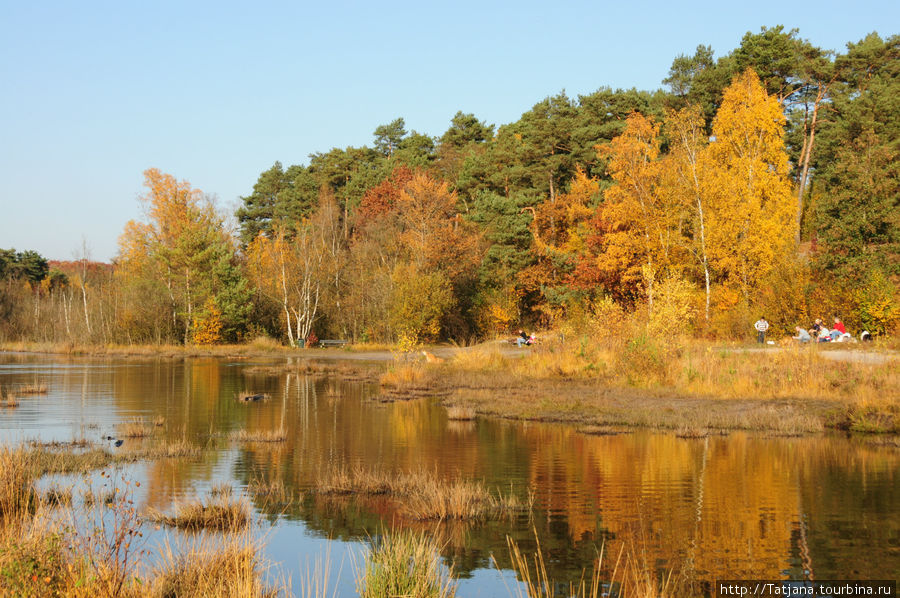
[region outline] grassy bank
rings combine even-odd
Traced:
[[[44,353],[83,356],[165,357],[172,358],[199,357],[277,357],[281,356],[324,357],[334,358],[335,356],[377,352],[389,354],[394,348],[388,345],[378,344],[362,344],[346,345],[340,348],[299,348],[287,346],[273,339],[262,337],[249,342],[238,344],[196,345],[146,344],[99,344],[59,343],[24,341],[8,341],[0,342],[0,351],[32,353]]]
[[[382,385],[395,397],[420,395],[422,387],[447,396],[442,400],[456,412],[467,408],[479,414],[519,419],[568,422],[588,426],[637,426],[672,430],[745,429],[787,434],[816,432],[832,428],[871,433],[900,433],[900,361],[890,356],[873,364],[864,359],[836,361],[827,358],[824,347],[811,346],[758,349],[738,346],[716,346],[696,341],[674,340],[662,341],[640,336],[629,339],[597,339],[580,338],[552,341],[513,353],[499,346],[465,349],[441,364],[396,364],[381,378]]]

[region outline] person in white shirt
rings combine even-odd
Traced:
[[[755,324],[754,327],[758,332],[757,339],[758,343],[763,344],[765,343],[765,334],[768,329],[769,325],[765,318],[761,317]]]

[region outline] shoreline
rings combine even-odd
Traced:
[[[0,343],[0,351],[19,354],[67,355],[76,357],[270,359],[287,361],[281,367],[288,369],[303,362],[346,362],[347,367],[335,368],[334,375],[358,376],[360,368],[381,372],[382,394],[373,398],[387,402],[438,396],[444,406],[469,409],[481,416],[527,421],[560,422],[583,428],[613,429],[617,427],[662,430],[694,435],[730,430],[760,431],[781,435],[812,434],[835,430],[876,434],[900,434],[900,401],[889,398],[897,379],[889,364],[898,358],[896,351],[846,348],[724,346],[701,343],[692,346],[695,360],[706,354],[718,354],[718,362],[708,364],[709,370],[751,368],[775,379],[796,376],[796,363],[779,366],[760,361],[761,355],[772,355],[772,362],[796,360],[815,377],[837,368],[846,378],[864,380],[874,371],[887,381],[875,397],[854,395],[854,387],[832,389],[839,381],[830,380],[823,395],[820,389],[779,392],[760,386],[758,380],[736,377],[730,385],[727,376],[703,387],[679,378],[646,385],[635,383],[627,372],[606,372],[585,375],[580,370],[567,374],[557,364],[543,372],[531,367],[554,357],[552,347],[517,349],[497,340],[470,347],[429,346],[438,363],[426,363],[418,353],[407,354],[409,361],[397,360],[400,354],[380,348],[305,349],[255,344],[206,347],[156,346],[88,346],[29,343]],[[786,372],[765,370],[780,367]]]

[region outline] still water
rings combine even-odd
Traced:
[[[171,441],[185,439],[206,447],[200,459],[156,461],[129,468],[127,474],[143,483],[136,497],[141,508],[169,509],[183,498],[205,497],[212,486],[226,481],[239,491],[255,479],[282,481],[294,498],[288,507],[254,504],[267,556],[296,587],[316,559],[327,562],[340,596],[354,596],[354,570],[367,538],[391,527],[410,526],[377,502],[329,501],[309,491],[335,465],[402,472],[426,470],[448,479],[476,479],[493,489],[535,496],[534,516],[451,526],[417,525],[446,539],[443,556],[461,579],[458,596],[513,596],[514,579],[505,538],[513,537],[525,553],[534,550],[536,533],[552,580],[575,581],[591,566],[601,547],[606,555],[617,555],[623,546],[658,574],[689,569],[700,579],[894,579],[900,568],[900,449],[836,435],[784,439],[748,432],[690,440],[644,431],[607,436],[588,436],[569,426],[482,419],[471,422],[448,422],[445,409],[432,399],[384,404],[370,400],[379,390],[370,383],[295,374],[260,372],[262,361],[215,359],[108,359],[0,354],[0,389],[38,381],[48,384],[48,394],[21,398],[19,408],[0,410],[0,441],[88,439],[103,442],[123,420],[166,418],[157,435]],[[227,440],[228,432],[288,430],[284,443],[242,444]],[[234,400],[241,391],[267,392],[271,399],[247,404]]]

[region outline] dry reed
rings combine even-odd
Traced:
[[[141,419],[134,419],[120,424],[116,427],[117,435],[122,438],[143,438],[151,436],[155,431],[156,426],[155,423],[148,423]]]
[[[360,598],[406,597],[429,598],[451,598],[455,596],[456,586],[452,570],[443,566],[440,561],[440,546],[433,538],[425,534],[418,534],[403,531],[387,534],[373,540],[362,569],[357,569],[357,590]]]
[[[63,506],[72,504],[73,491],[72,486],[70,486],[63,488],[57,485],[53,485],[45,490],[41,498],[41,504],[49,506]]]
[[[336,468],[322,479],[317,489],[320,494],[345,495],[386,495],[399,501],[398,514],[414,520],[477,520],[530,511],[533,505],[533,494],[522,500],[511,491],[507,496],[499,492],[495,495],[478,482],[466,480],[442,480],[435,475],[424,472],[406,473],[391,473],[375,470]]]
[[[199,500],[178,504],[173,515],[163,513],[155,509],[149,509],[145,518],[149,521],[181,529],[196,530],[210,530],[234,532],[242,530],[249,525],[251,519],[249,504],[244,500],[232,500],[230,496],[215,499],[205,503]]]
[[[42,382],[38,383],[25,384],[21,385],[17,390],[20,395],[46,394],[48,391],[48,385]]]
[[[244,429],[235,432],[231,434],[231,439],[241,442],[276,443],[285,442],[287,439],[287,430],[283,429],[272,430],[248,431]]]
[[[627,554],[623,543],[611,568],[604,565],[604,550],[602,546],[590,573],[584,570],[578,583],[570,582],[568,588],[563,589],[562,595],[572,598],[597,598],[614,595],[620,598],[665,598],[697,595],[696,588],[690,586],[684,577],[674,578],[672,569],[661,580],[644,559],[637,556],[638,552],[633,545]],[[509,592],[517,598],[551,598],[558,595],[559,584],[549,576],[540,542],[535,530],[536,548],[534,554],[529,557],[522,553],[517,543],[507,535],[507,542],[513,569],[522,583]],[[500,568],[495,558],[495,567]]]
[[[291,501],[291,497],[290,493],[285,486],[282,480],[276,479],[265,481],[259,478],[252,478],[247,487],[247,492],[250,496],[267,504],[278,503],[287,503]]]
[[[168,542],[163,546],[161,563],[152,572],[151,596],[189,598],[273,598],[289,594],[285,584],[269,585],[263,582],[267,567],[260,559],[262,545],[248,532],[235,535],[230,535],[217,542],[204,538],[197,539],[184,548],[173,549]]]
[[[453,421],[471,421],[475,419],[476,413],[474,408],[454,405],[447,408],[447,419]]]

